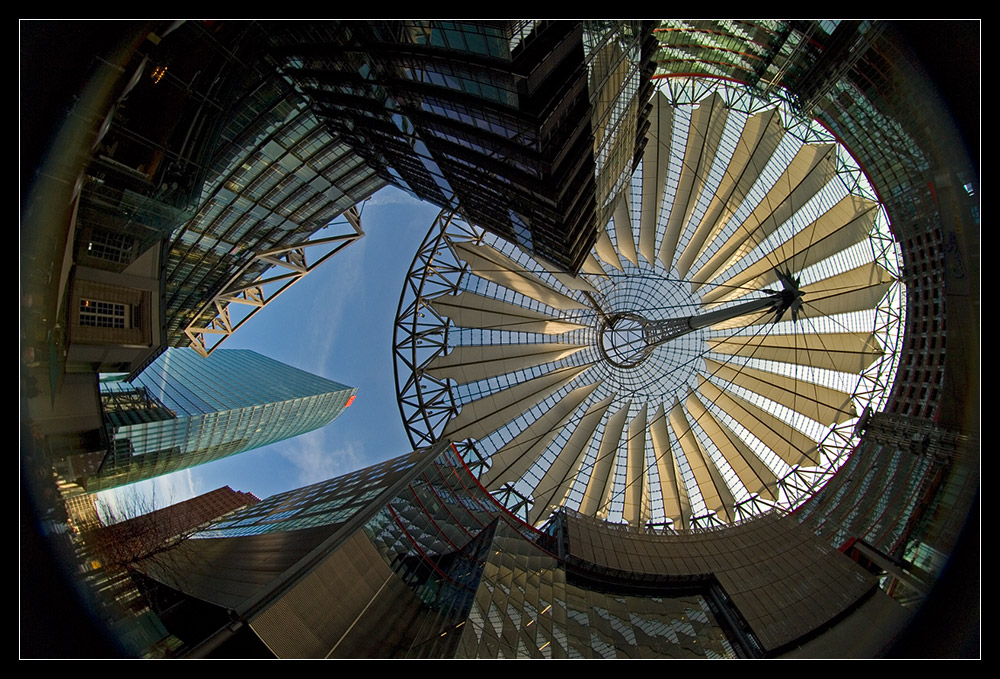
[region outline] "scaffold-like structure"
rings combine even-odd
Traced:
[[[578,276],[570,276],[445,211],[440,214],[414,259],[397,313],[395,350],[400,409],[414,447],[445,438],[455,441],[486,487],[529,523],[541,523],[559,506],[630,526],[705,527],[731,523],[773,509],[790,510],[806,499],[841,465],[856,443],[854,426],[865,407],[883,408],[902,338],[905,299],[899,252],[878,199],[849,154],[821,126],[798,118],[779,100],[764,101],[743,87],[692,79],[675,79],[656,92],[647,146],[625,193]]]

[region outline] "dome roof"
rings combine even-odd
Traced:
[[[433,225],[412,265],[397,318],[396,355],[401,408],[414,446],[442,436],[461,443],[484,485],[528,521],[539,524],[561,505],[609,521],[690,528],[729,523],[774,508],[790,509],[803,501],[839,467],[856,442],[855,425],[863,411],[883,408],[902,340],[905,294],[900,278],[900,256],[877,198],[851,157],[820,125],[796,118],[781,100],[760,100],[743,87],[693,79],[671,79],[654,96],[647,147],[579,276],[570,276],[445,210]],[[747,301],[765,299],[795,279],[803,297],[794,315],[747,309]]]

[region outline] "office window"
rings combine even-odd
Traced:
[[[101,229],[94,229],[88,242],[87,249],[89,255],[117,263],[128,264],[132,259],[133,239],[121,234]]]
[[[133,327],[131,315],[131,305],[85,299],[80,299],[80,324],[84,326],[107,328],[129,328]]]

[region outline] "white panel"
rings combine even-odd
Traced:
[[[883,351],[876,338],[872,334],[852,333],[814,334],[739,336],[706,340],[713,351],[766,360],[810,366],[852,374],[858,374],[882,355]]]
[[[822,424],[830,425],[848,420],[857,415],[850,394],[806,381],[750,368],[721,363],[708,359],[704,359],[707,373],[727,382],[732,382],[738,386],[769,399]]]
[[[642,511],[648,483],[645,464],[646,408],[642,406],[634,419],[629,423],[628,434],[626,476],[626,486],[624,496],[624,518],[632,526],[644,526]]]
[[[605,518],[608,510],[611,491],[613,484],[618,450],[630,403],[626,403],[622,408],[611,416],[606,423],[601,443],[580,509],[581,513],[598,516]]]
[[[689,497],[676,460],[672,452],[663,405],[661,403],[652,419],[649,428],[657,465],[661,494],[665,515],[675,521],[675,526],[686,529],[690,528],[691,511]]]
[[[795,212],[807,203],[835,175],[835,147],[831,145],[807,145],[802,147],[786,170],[752,213],[726,242],[692,278],[702,284],[722,276],[729,267],[761,243]]]
[[[704,304],[736,299],[752,291],[774,286],[778,280],[774,269],[798,271],[809,265],[817,263],[864,240],[870,232],[876,213],[877,204],[852,196],[847,196],[815,221],[776,248],[773,252],[730,278],[722,280],[719,286],[705,290],[702,299]]]
[[[453,379],[459,384],[466,384],[562,359],[583,349],[587,345],[575,345],[554,343],[542,344],[513,344],[501,345],[457,346],[449,354],[436,356],[427,366],[426,372],[440,379]]]
[[[524,309],[520,306],[464,291],[456,295],[446,295],[435,298],[429,303],[439,315],[450,318],[454,325],[464,328],[476,328],[538,333],[551,335],[560,334],[586,327],[582,325],[558,320],[544,313]]]
[[[710,457],[703,450],[692,430],[681,403],[677,401],[669,413],[670,426],[678,440],[697,483],[703,499],[708,510],[724,515],[731,521],[733,517],[733,507],[735,503],[732,495]]]
[[[725,227],[759,177],[785,133],[776,110],[771,110],[754,116],[747,122],[724,177],[695,232],[678,261],[676,266],[681,277],[686,277],[691,266],[701,254],[706,243],[712,243],[716,237]]]
[[[668,271],[672,268],[680,236],[696,205],[713,163],[725,124],[727,114],[721,95],[714,93],[699,104],[692,115],[685,152],[677,187],[659,253],[659,259]]]
[[[461,258],[468,263],[474,273],[479,276],[525,295],[530,298],[557,309],[587,309],[587,305],[572,298],[556,290],[520,265],[493,248],[485,244],[475,245],[465,242],[455,244],[456,250]]]
[[[586,456],[585,452],[589,447],[597,427],[615,396],[611,395],[602,401],[591,406],[580,419],[565,445],[536,487],[535,502],[529,514],[529,523],[535,524],[538,520],[547,517],[549,513],[564,503],[575,480],[581,473]]]
[[[813,467],[816,463],[816,442],[809,438],[787,423],[744,400],[721,390],[702,376],[699,380],[699,391],[707,401],[712,402],[732,417],[775,453],[790,466],[803,465]]]
[[[631,222],[630,213],[630,201],[627,193],[623,193],[619,198],[614,210],[614,219],[615,233],[619,254],[634,265],[638,267],[638,261],[635,244],[635,236]]]
[[[736,434],[718,420],[707,410],[702,402],[692,393],[687,398],[685,404],[688,411],[727,461],[749,493],[758,493],[770,500],[777,499],[773,491],[778,481],[773,473]]]
[[[642,186],[639,246],[640,253],[651,266],[656,258],[656,227],[659,222],[669,165],[672,128],[673,109],[664,95],[657,90],[653,100],[654,106],[649,118],[650,125],[647,143],[643,153],[642,170]]]
[[[460,412],[449,422],[442,435],[446,438],[456,441],[467,439],[481,439],[533,407],[539,402],[560,389],[587,369],[587,366],[560,369],[463,405]]]
[[[492,456],[490,469],[482,475],[480,481],[488,490],[494,490],[508,482],[516,482],[533,466],[582,402],[591,394],[598,384],[597,382],[575,388],[567,394]]]

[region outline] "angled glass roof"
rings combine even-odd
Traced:
[[[541,523],[560,505],[617,523],[693,528],[730,523],[773,508],[790,509],[802,502],[842,463],[854,445],[853,427],[866,407],[877,411],[884,405],[902,339],[905,293],[899,278],[901,260],[882,206],[851,157],[820,125],[797,119],[781,101],[762,102],[742,87],[691,79],[668,79],[655,95],[647,147],[627,189],[613,200],[612,215],[578,277],[560,273],[515,246],[467,224],[449,212],[441,213],[414,260],[397,316],[396,365],[401,411],[415,447],[444,436],[458,443],[486,487],[531,523]],[[775,322],[775,312],[746,304],[781,292],[783,271],[802,293],[800,308]]]

